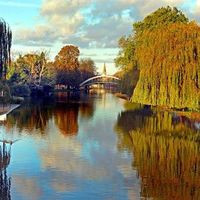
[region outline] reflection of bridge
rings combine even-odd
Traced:
[[[102,75],[98,75],[90,78],[84,81],[79,85],[81,89],[82,88],[90,88],[90,86],[103,86],[108,85],[113,87],[114,86],[118,85],[120,80],[120,79],[116,77],[111,75],[107,75],[106,72],[106,67],[104,63],[103,75],[102,73]]]

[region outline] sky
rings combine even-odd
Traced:
[[[131,34],[132,30],[132,24],[143,19],[147,15],[159,8],[163,6],[175,6],[182,10],[192,21],[194,19],[198,22],[200,22],[200,0],[0,0],[0,17],[4,19],[11,27],[13,34],[13,42],[12,51],[14,56],[31,52],[35,52],[44,50],[49,52],[49,56],[52,61],[63,46],[70,44],[76,45],[80,48],[81,58],[92,58],[101,73],[104,61],[106,64],[108,73],[113,75],[117,70],[114,64],[114,59],[118,53],[118,41],[121,36]]]

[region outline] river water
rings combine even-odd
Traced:
[[[45,101],[33,100],[17,109],[7,116],[7,120],[1,123],[0,129],[1,139],[14,141],[13,145],[7,144],[6,145],[1,144],[0,183],[0,191],[1,199],[26,200],[55,200],[68,199],[77,200],[81,199],[88,200],[105,200],[170,199],[200,199],[200,121],[196,120],[196,116],[179,114],[150,108],[135,104],[131,104],[108,93],[101,91],[86,95],[73,95],[61,94],[55,99]]]

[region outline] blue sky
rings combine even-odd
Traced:
[[[0,17],[4,19],[10,26],[13,32],[13,55],[36,51],[46,50],[50,52],[50,59],[53,59],[63,45],[72,44],[79,46],[81,51],[81,57],[91,57],[95,62],[100,71],[102,70],[103,62],[107,63],[108,72],[111,74],[116,71],[113,60],[118,53],[117,42],[120,36],[130,34],[132,30],[132,24],[136,21],[141,20],[148,14],[160,7],[169,5],[178,7],[191,19],[196,19],[199,23],[200,17],[200,0],[116,0],[0,0]]]

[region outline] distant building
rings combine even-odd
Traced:
[[[102,75],[107,75],[106,64],[104,62],[103,71]]]

